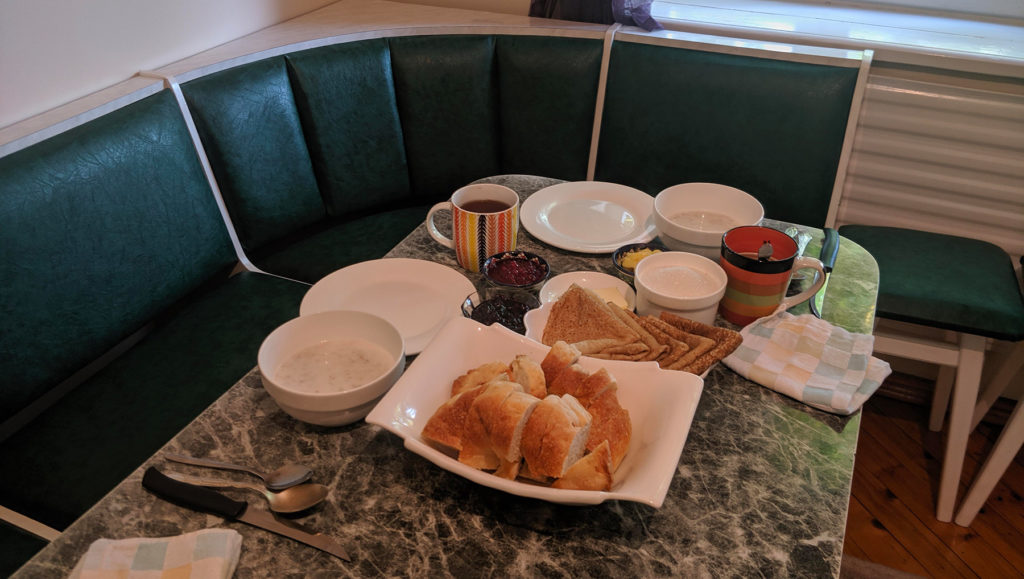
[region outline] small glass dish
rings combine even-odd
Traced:
[[[535,294],[524,290],[493,287],[487,287],[467,296],[462,305],[463,315],[487,326],[498,323],[517,333],[525,335],[526,331],[524,316],[530,310],[540,307],[540,300]]]
[[[484,263],[482,271],[487,281],[497,287],[537,291],[550,275],[550,267],[544,258],[536,254],[523,251],[510,251],[496,254],[489,257]]]
[[[613,266],[619,278],[632,285],[634,281],[634,269],[623,266],[622,261],[623,257],[630,253],[639,251],[648,250],[664,252],[668,251],[667,247],[658,242],[648,242],[644,243],[636,243],[625,245],[615,250],[612,256]]]

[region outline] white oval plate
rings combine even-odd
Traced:
[[[324,277],[308,290],[300,305],[300,315],[340,309],[361,311],[382,317],[394,325],[405,339],[406,355],[418,354],[442,327],[453,317],[462,317],[461,306],[465,298],[476,290],[470,280],[453,268],[432,261],[403,258],[388,258],[362,262],[343,268]]]
[[[639,190],[627,186],[604,182],[583,181],[558,184],[541,189],[529,196],[521,205],[520,217],[522,226],[538,240],[559,248],[584,253],[610,253],[622,245],[651,241],[657,234],[653,218],[653,197]]]
[[[627,500],[660,507],[673,480],[703,388],[703,380],[689,373],[662,370],[653,362],[626,362],[580,357],[579,364],[592,373],[603,366],[616,378],[618,400],[629,413],[633,429],[629,449],[614,477],[611,491],[563,490],[501,478],[462,464],[454,457],[421,439],[422,426],[450,396],[453,380],[470,369],[490,361],[510,361],[523,353],[540,362],[550,349],[499,325],[485,326],[464,317],[449,322],[364,420],[368,423],[377,425],[402,438],[407,449],[444,469],[482,485],[515,495],[569,505],[593,505],[609,500]]]

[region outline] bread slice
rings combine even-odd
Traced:
[[[523,430],[529,418],[540,399],[526,392],[514,392],[508,396],[495,413],[486,413],[487,408],[480,408],[480,415],[488,432],[493,450],[504,462],[518,462],[521,458],[521,442]]]
[[[593,373],[589,373],[578,364],[573,364],[559,375],[549,387],[548,391],[550,394],[563,395],[567,394],[571,395],[585,407],[590,404],[591,400],[609,388],[617,388],[616,381],[604,367]]]
[[[584,368],[577,363],[574,363],[557,375],[548,385],[548,393],[560,396],[566,394],[570,394],[575,396],[577,392],[581,390],[584,383],[590,375]]]
[[[582,457],[566,470],[563,476],[552,483],[552,488],[580,490],[610,491],[613,480],[613,471],[611,451],[608,441],[604,441],[591,452]]]
[[[497,381],[485,385],[483,390],[473,402],[468,413],[462,438],[462,447],[457,460],[471,467],[483,470],[494,470],[500,467],[500,459],[493,447],[485,417],[497,415],[504,401],[515,392],[522,392],[522,387],[517,383],[505,381]]]
[[[468,390],[491,381],[499,378],[507,380],[510,375],[510,370],[509,365],[502,362],[489,362],[475,368],[460,376],[453,382],[451,395],[454,396],[465,390]]]
[[[547,394],[545,374],[541,365],[528,356],[524,355],[518,355],[510,365],[511,379],[523,386],[524,391],[540,399],[544,398]]]
[[[565,341],[556,341],[551,347],[545,357],[541,362],[541,367],[544,374],[546,384],[550,385],[561,372],[577,361],[581,354],[579,350]]]
[[[611,452],[613,472],[617,470],[628,450],[632,434],[631,423],[628,411],[621,407],[615,389],[606,389],[586,407],[592,418],[592,425],[586,446],[587,450],[592,452],[605,441],[609,443]]]
[[[536,406],[525,427],[521,442],[522,453],[530,471],[535,476],[560,478],[568,468],[583,456],[590,431],[590,415],[575,398],[570,395],[561,396],[549,395]]]
[[[462,450],[462,438],[470,408],[477,396],[484,391],[485,386],[482,385],[459,393],[448,400],[438,408],[425,425],[421,434],[425,439],[436,442],[456,450]]]

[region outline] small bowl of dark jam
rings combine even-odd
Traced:
[[[540,306],[539,298],[532,293],[524,290],[510,289],[495,287],[488,287],[471,294],[465,299],[462,305],[462,311],[465,316],[487,326],[498,323],[524,336],[526,332],[524,317],[527,312]]]
[[[522,251],[510,251],[493,255],[484,262],[483,271],[485,278],[491,283],[499,287],[529,290],[537,290],[550,274],[550,269],[545,259],[533,253]]]

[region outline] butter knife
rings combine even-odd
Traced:
[[[836,260],[838,252],[840,239],[838,232],[832,228],[825,228],[823,240],[819,258],[823,265],[823,269],[825,273],[825,280],[818,292],[811,299],[809,305],[812,314],[821,319],[821,311],[828,282]]]
[[[333,537],[300,529],[277,519],[269,512],[249,507],[248,503],[234,500],[218,492],[202,487],[174,480],[153,467],[149,467],[144,473],[142,481],[143,487],[164,499],[182,506],[219,515],[228,519],[237,520],[289,538],[321,550],[346,561],[350,559],[343,547]]]

